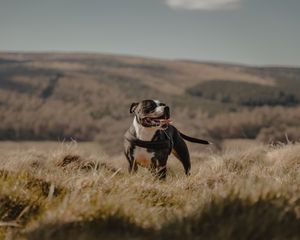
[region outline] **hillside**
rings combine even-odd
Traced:
[[[122,143],[122,135],[131,122],[128,110],[131,102],[148,98],[159,99],[168,103],[171,107],[174,124],[187,133],[195,136],[211,138],[216,142],[225,138],[246,138],[259,139],[266,142],[286,139],[286,133],[292,141],[300,138],[299,120],[300,116],[300,69],[277,67],[256,67],[188,61],[151,59],[138,57],[99,54],[43,53],[0,53],[0,140],[55,140],[74,139],[84,141],[99,141],[110,154],[120,152]]]

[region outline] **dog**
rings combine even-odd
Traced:
[[[131,104],[130,113],[135,115],[132,124],[125,134],[124,139],[124,152],[129,164],[128,172],[132,173],[138,171],[138,165],[140,166],[149,168],[159,179],[165,179],[166,177],[167,168],[166,168],[168,157],[171,153],[182,163],[186,175],[190,174],[191,167],[189,151],[184,140],[196,143],[205,144],[211,144],[207,141],[190,137],[182,133],[171,124],[170,115],[170,108],[166,104],[156,100],[143,100],[143,101]]]

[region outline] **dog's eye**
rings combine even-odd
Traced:
[[[162,103],[160,103],[159,106],[166,106],[166,104]]]

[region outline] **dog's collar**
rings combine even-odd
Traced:
[[[126,140],[134,144],[139,147],[150,149],[156,149],[154,150],[163,149],[168,149],[174,147],[171,145],[173,145],[170,139],[166,140],[152,141],[147,141],[141,140],[139,139],[130,132],[130,130],[128,130],[125,134],[125,136],[124,136]]]

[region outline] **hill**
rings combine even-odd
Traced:
[[[217,141],[227,138],[246,138],[259,139],[266,142],[286,139],[286,134],[292,141],[300,138],[299,120],[300,116],[299,106],[300,98],[300,69],[279,67],[255,67],[238,65],[174,60],[162,60],[137,57],[100,54],[66,53],[2,53],[0,55],[0,140],[55,140],[74,139],[82,141],[99,141],[110,154],[120,152],[122,143],[122,135],[132,121],[128,109],[132,102],[148,98],[159,99],[168,103],[171,107],[174,124],[187,133],[195,136],[212,138]]]

